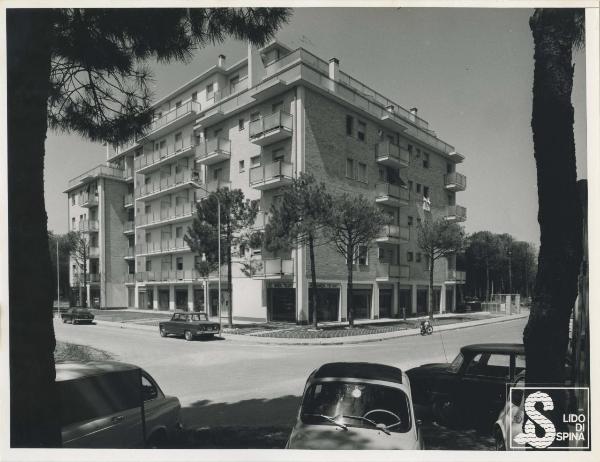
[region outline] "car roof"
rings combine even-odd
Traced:
[[[382,364],[363,362],[336,362],[332,363],[327,363],[319,367],[314,373],[313,378],[351,378],[386,381],[401,384],[403,383],[402,378],[403,372],[398,368]]]
[[[140,369],[137,365],[114,361],[91,361],[87,362],[73,361],[56,362],[56,381],[59,382],[101,375],[114,372],[122,372],[136,370]]]
[[[461,349],[461,352],[475,352],[498,353],[512,353],[525,354],[524,345],[519,343],[482,343],[480,344],[475,344],[463,346]]]

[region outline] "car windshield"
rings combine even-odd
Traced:
[[[316,383],[310,386],[305,393],[302,406],[301,419],[303,423],[308,424],[328,425],[346,427],[379,428],[386,432],[406,432],[411,429],[410,405],[407,395],[401,390],[391,387],[366,383],[352,382],[332,381]]]
[[[462,353],[459,353],[456,357],[452,362],[448,368],[449,371],[452,372],[457,373],[462,365],[464,360]]]
[[[207,321],[207,315],[203,313],[198,313],[196,314],[188,315],[188,319],[187,317],[188,322],[194,322],[203,321]]]

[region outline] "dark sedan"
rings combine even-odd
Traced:
[[[90,310],[83,308],[71,308],[62,313],[61,316],[64,323],[70,322],[71,324],[86,323],[92,323],[94,319],[94,315],[92,314]]]
[[[441,363],[427,364],[408,370],[407,374],[411,383],[413,399],[417,405],[430,407],[436,419],[447,425],[460,425],[465,424],[485,428],[495,419],[504,405],[507,384],[513,382],[515,377],[525,369],[525,357],[523,344],[497,344],[480,344],[464,346],[452,363]]]
[[[191,313],[184,312],[180,313],[174,313],[172,317],[169,321],[164,321],[159,323],[159,331],[161,336],[164,337],[171,335],[183,336],[188,341],[192,341],[195,337],[206,336],[213,337],[220,333],[220,325],[216,322],[210,321],[205,313]]]

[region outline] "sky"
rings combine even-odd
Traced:
[[[530,124],[533,71],[533,42],[528,22],[532,9],[398,8],[298,8],[276,37],[293,48],[302,47],[326,60],[336,56],[340,61],[340,69],[385,95],[405,108],[417,107],[421,117],[428,121],[439,137],[453,146],[467,158],[456,169],[467,176],[467,190],[457,194],[457,203],[467,207],[466,231],[470,233],[482,230],[511,234],[517,239],[537,244],[539,240],[536,173]],[[74,135],[49,132],[46,144],[45,194],[49,229],[63,234],[68,228],[66,188],[69,179],[106,160],[105,148]],[[165,65],[150,64],[154,73],[153,91],[156,98],[163,96],[216,63],[218,54],[224,53],[230,65],[246,55],[246,43],[230,40],[217,47],[208,47],[198,51],[190,62]],[[578,178],[586,178],[585,73],[585,53],[583,49],[575,54],[575,78],[572,98],[575,109],[575,132]]]

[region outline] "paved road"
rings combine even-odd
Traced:
[[[180,397],[185,426],[247,425],[252,426],[287,425],[293,422],[306,378],[312,370],[323,363],[333,361],[367,361],[385,363],[405,369],[428,362],[451,361],[462,345],[480,342],[520,342],[526,318],[505,322],[435,334],[429,337],[413,336],[363,344],[331,345],[268,345],[252,343],[238,336],[221,340],[187,342],[176,338],[161,338],[158,333],[103,325],[65,325],[55,321],[56,340],[91,346],[108,351],[119,360],[140,365],[156,379],[166,393]]]

